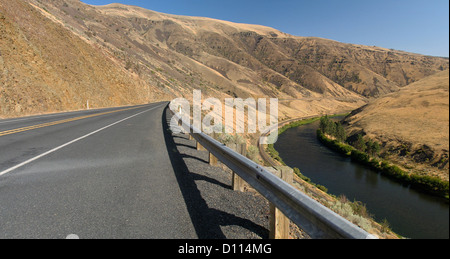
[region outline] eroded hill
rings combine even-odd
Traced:
[[[449,70],[434,75],[407,86],[397,92],[389,94],[371,102],[366,106],[360,109],[346,119],[349,129],[353,134],[362,133],[383,143],[383,151],[386,156],[403,164],[407,168],[414,168],[425,173],[439,175],[448,181],[449,157]]]
[[[408,84],[448,68],[448,59],[420,55],[374,47],[346,44],[324,39],[296,37],[268,27],[234,23],[207,18],[163,14],[137,7],[114,4],[103,6],[91,6],[76,0],[41,0],[2,1],[2,30],[8,30],[2,38],[2,58],[0,65],[6,66],[2,78],[2,114],[19,114],[29,110],[57,110],[80,107],[87,97],[99,96],[98,106],[116,105],[123,103],[137,103],[157,99],[169,99],[182,96],[191,97],[193,89],[200,89],[204,95],[220,98],[233,97],[276,97],[280,99],[280,119],[330,112],[349,111],[364,105],[368,98],[378,97],[397,90]],[[15,49],[8,41],[23,47]],[[17,54],[16,60],[5,55]]]
[[[85,109],[89,100],[91,107],[104,107],[143,103],[164,98],[163,93],[152,88],[138,77],[132,75],[93,45],[89,44],[59,24],[52,21],[45,17],[37,10],[26,2],[17,0],[5,1],[1,0],[0,5],[0,100],[1,113],[0,117],[6,117],[57,111]]]

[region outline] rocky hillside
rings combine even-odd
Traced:
[[[229,97],[277,97],[281,100],[280,119],[321,113],[356,109],[365,104],[368,98],[378,97],[391,92],[449,67],[448,59],[426,56],[381,48],[339,43],[325,39],[297,37],[264,26],[240,24],[206,18],[168,15],[136,7],[114,4],[103,6],[90,6],[76,0],[35,0],[9,1],[1,0],[2,30],[10,30],[2,38],[0,66],[11,66],[2,77],[2,91],[8,92],[0,97],[5,115],[30,108],[34,111],[39,103],[43,110],[79,107],[88,96],[99,95],[104,102],[98,105],[114,105],[120,103],[137,103],[158,98],[190,97],[193,89],[201,89],[204,95],[222,98]],[[18,53],[17,60],[4,56],[8,53]],[[25,95],[36,91],[43,92],[32,97]],[[16,50],[11,44],[24,45]],[[15,96],[22,91],[22,96]]]
[[[42,15],[40,11],[23,1],[17,0],[5,1],[1,0],[0,6],[0,93],[1,117],[57,111],[84,109],[89,101],[91,107],[103,107],[143,103],[164,98],[162,94],[152,88],[137,76],[130,74],[110,57],[96,47],[88,43],[59,24]]]
[[[448,181],[449,157],[449,71],[447,70],[421,80],[403,88],[399,92],[392,93],[371,102],[366,106],[356,111],[346,119],[349,129],[353,134],[362,133],[373,139],[376,139],[383,144],[383,151],[386,156],[401,163],[407,168],[420,169],[425,172],[439,174]]]

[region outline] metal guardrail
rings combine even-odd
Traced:
[[[332,239],[336,238],[351,239],[376,239],[376,237],[368,233],[298,190],[292,186],[271,173],[262,166],[239,154],[206,134],[202,133],[191,125],[190,121],[186,121],[178,114],[174,114],[181,125],[190,135],[213,155],[237,174],[270,202],[276,206],[286,216],[303,230],[312,238]]]

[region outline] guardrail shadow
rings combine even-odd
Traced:
[[[199,239],[227,239],[220,226],[237,225],[249,230],[262,238],[269,238],[269,231],[265,228],[249,220],[214,208],[210,208],[199,190],[195,181],[201,180],[214,185],[218,188],[225,188],[230,189],[231,187],[209,177],[190,171],[183,158],[187,157],[179,152],[178,145],[174,140],[174,136],[169,128],[170,120],[170,111],[166,108],[162,116],[162,122],[165,141],[170,160],[172,164],[173,168],[190,216],[197,235]],[[204,159],[195,158],[200,163],[205,163]]]

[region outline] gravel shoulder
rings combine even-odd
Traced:
[[[269,202],[255,191],[237,192],[232,190],[232,171],[219,163],[218,167],[209,166],[209,153],[205,151],[197,151],[195,140],[189,140],[189,135],[179,134],[173,134],[165,123],[166,142],[177,177],[178,181],[199,239],[269,239]],[[303,238],[302,234],[296,227],[292,226],[291,236],[295,238]],[[170,117],[168,112],[165,117],[166,123]]]

